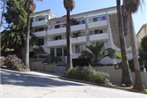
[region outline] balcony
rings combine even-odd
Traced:
[[[49,47],[61,46],[65,46],[66,44],[66,40],[64,39],[62,40],[60,40],[48,41],[46,45]]]
[[[66,28],[64,27],[60,28],[59,28],[48,30],[48,33],[46,34],[51,35],[61,34],[66,32]]]
[[[37,21],[33,22],[32,23],[32,27],[41,26],[43,26],[47,24],[47,20],[41,20],[43,21],[39,21],[35,22]]]
[[[104,34],[100,34],[90,35],[90,39],[91,43],[93,41],[103,41],[108,39],[109,38],[108,34],[109,35],[108,33],[102,33]],[[64,39],[60,40],[48,41],[46,45],[49,47],[61,46],[65,46],[66,44],[66,39]],[[72,38],[71,42],[72,44],[81,43],[85,43],[86,41],[86,36],[80,36],[82,37]]]
[[[109,33],[104,33],[100,34],[90,35],[90,41],[103,41],[109,39]]]
[[[107,20],[102,20],[104,21],[100,21],[88,23],[88,28],[92,28],[105,26],[107,25]]]
[[[45,31],[40,31],[38,32],[34,32],[33,34],[38,37],[42,37],[47,35],[47,32]]]
[[[61,27],[63,28],[58,28],[50,30],[48,30],[48,35],[52,35],[61,34],[66,32],[66,27]],[[71,32],[82,30],[86,29],[85,26],[85,24],[79,24],[81,25],[77,25],[71,26]]]

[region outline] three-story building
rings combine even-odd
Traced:
[[[120,50],[119,35],[118,30],[117,11],[116,7],[109,7],[111,8],[106,8],[87,12],[71,15],[71,32],[72,38],[71,36],[72,52],[72,58],[78,58],[80,55],[81,51],[85,49],[85,46],[91,44],[91,43],[102,42],[104,43],[104,49],[111,48],[119,52]],[[46,10],[44,11],[36,12],[33,17],[32,28],[33,26],[33,34],[36,35],[39,39],[40,43],[44,49],[46,53],[50,54],[56,57],[61,57],[63,63],[66,63],[66,55],[67,57],[66,50],[66,16],[60,17],[55,17],[51,11],[50,10]],[[126,37],[126,43],[128,60],[132,58],[130,45],[129,34],[127,34]],[[107,57],[100,61],[104,64],[111,63],[115,63],[120,60],[118,60]]]

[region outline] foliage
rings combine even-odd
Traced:
[[[81,72],[79,68],[80,67],[76,67],[72,68],[69,68],[66,73],[66,77],[74,79],[80,79],[81,77],[81,73],[80,75]]]
[[[143,38],[141,42],[141,46],[143,50],[147,52],[147,36],[143,37]]]
[[[0,68],[2,68],[4,66],[5,58],[6,57],[0,56]]]
[[[74,79],[77,79],[86,81],[93,82],[97,84],[105,84],[106,83],[108,79],[107,79],[109,75],[107,73],[103,72],[96,71],[96,70],[89,66],[90,67],[77,67],[71,68],[67,70],[66,77]]]
[[[48,55],[44,60],[43,63],[48,63],[49,64],[53,63],[57,63],[61,61],[61,59],[60,58]]]
[[[71,11],[72,11],[72,10],[75,6],[75,1],[73,0],[64,0],[64,8],[65,6],[66,10]]]
[[[27,18],[27,14],[24,9],[25,0],[7,0],[6,9],[7,9],[5,13],[3,14],[8,25],[6,29],[2,32],[2,51],[5,51],[6,48],[15,49],[13,50],[17,52],[15,53],[21,53],[21,48],[24,46],[25,42],[25,33]]]
[[[38,54],[43,54],[44,53],[44,49],[40,46],[34,45],[33,47],[33,51],[36,56],[40,55]]]
[[[93,65],[98,63],[102,57],[103,55],[104,50],[103,49],[103,43],[96,43],[96,45],[92,45],[92,43],[90,46],[86,46],[86,49],[81,52],[81,54],[80,58],[87,58],[91,59],[91,64]]]
[[[142,39],[141,43],[141,47],[139,51],[140,57],[144,64],[145,64],[145,68],[147,69],[147,36],[146,36]]]
[[[9,69],[19,71],[25,71],[26,68],[22,62],[22,60],[15,55],[8,55],[5,60],[4,65]]]
[[[81,56],[78,58],[89,58],[91,61],[91,65],[95,65],[99,64],[100,60],[104,58],[105,57],[109,56],[111,58],[118,58],[118,54],[117,56],[115,50],[111,49],[112,48],[106,49],[104,49],[104,44],[102,43],[98,43],[97,41],[96,45],[92,45],[92,43],[90,46],[86,46],[86,49],[85,50],[81,52]]]

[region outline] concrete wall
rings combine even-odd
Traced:
[[[31,61],[30,65],[32,70],[35,70],[49,72],[53,72],[57,74],[62,75],[64,74],[65,66],[57,66],[53,64],[43,64],[41,60],[42,59],[38,60],[40,59],[37,60]],[[108,72],[106,73],[110,74],[110,77],[109,78],[111,82],[115,84],[119,84],[121,83],[121,79],[122,73],[121,69],[115,69],[114,66],[105,66],[101,67],[95,67],[93,68],[97,70],[98,71]],[[145,87],[147,87],[147,72],[141,72],[142,80],[144,84]],[[132,76],[133,82],[135,78],[134,72],[131,73]]]
[[[115,69],[114,66],[107,66],[103,67],[94,67],[96,70],[106,72],[110,74],[110,77],[109,78],[112,83],[116,84],[120,84],[121,83],[121,79],[122,73],[121,69]],[[141,72],[142,81],[143,81],[145,87],[147,87],[147,72]],[[132,78],[134,82],[135,76],[134,72],[131,73],[132,77]]]

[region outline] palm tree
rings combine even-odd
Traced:
[[[121,0],[120,2],[120,0],[116,0],[117,4],[117,8],[118,22],[119,33],[120,45],[121,49],[122,61],[122,78],[121,83],[126,85],[127,86],[131,86],[132,84],[132,79],[130,73],[130,71],[128,63],[126,49],[126,45],[125,38],[123,30],[122,17]]]
[[[26,0],[25,6],[24,7],[28,15],[27,20],[27,27],[26,40],[26,55],[25,60],[25,64],[29,69],[29,45],[30,31],[30,16],[34,11],[36,6],[34,2],[34,0]]]
[[[67,14],[67,18],[66,22],[67,20],[66,30],[66,34],[67,48],[67,63],[68,67],[66,68],[72,68],[73,67],[72,62],[72,51],[71,48],[72,50],[71,46],[70,37],[71,39],[71,35],[70,32],[71,34],[70,25],[70,11],[72,11],[73,7],[74,9],[75,4],[74,0],[64,0],[64,6],[66,10]]]
[[[106,49],[104,49],[104,43],[97,42],[94,46],[94,44],[87,45],[85,50],[82,51],[80,56],[78,57],[81,58],[86,58],[90,59],[90,61],[91,65],[95,65],[99,63],[104,57],[108,57],[112,58],[112,59],[116,57],[115,52],[116,51],[110,48]]]
[[[132,13],[135,13],[138,9],[140,4],[141,4],[140,2],[142,1],[138,0],[123,0],[125,8],[127,12],[129,22],[128,20],[128,31],[130,35],[131,44],[132,48],[132,52],[134,65],[135,69],[134,67],[135,71],[135,80],[133,88],[137,90],[142,91],[144,90],[144,85],[143,87],[141,76],[139,63],[138,59],[137,48],[135,42],[135,37],[133,28]]]
[[[104,53],[104,49],[103,48],[104,44],[102,43],[96,43],[96,45],[91,44],[86,46],[86,49],[82,51],[80,57],[78,58],[86,58],[90,59],[92,65],[95,65],[99,63],[102,58]]]

